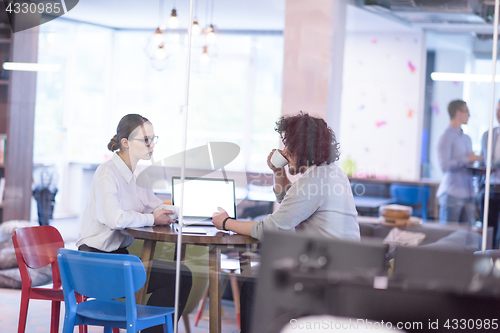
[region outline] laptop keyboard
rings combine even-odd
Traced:
[[[186,218],[186,216],[183,220],[183,222],[186,226],[186,224],[193,225],[212,225],[212,219],[210,218]]]

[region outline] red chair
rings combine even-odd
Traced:
[[[64,300],[63,293],[61,287],[61,281],[57,258],[57,250],[64,247],[64,242],[60,234],[57,229],[51,226],[39,226],[35,227],[20,228],[15,231],[12,239],[21,276],[22,286],[18,333],[25,333],[29,299],[52,300],[51,325],[51,333],[57,333],[59,328],[60,306],[60,302]],[[32,287],[32,282],[28,268],[40,268],[51,264],[52,270],[52,288],[42,288]],[[79,331],[82,333],[87,333],[87,327],[80,326]]]

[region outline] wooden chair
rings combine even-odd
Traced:
[[[61,281],[57,259],[57,250],[64,247],[64,242],[60,234],[57,229],[51,226],[38,226],[36,227],[20,228],[15,231],[12,239],[21,276],[22,286],[18,333],[25,333],[28,308],[30,299],[48,300],[52,301],[51,322],[51,333],[57,333],[59,328],[60,306],[60,302],[64,301],[63,292],[61,288]],[[51,264],[52,270],[52,288],[47,288],[33,287],[31,281],[30,273],[28,268],[37,269]],[[87,332],[86,327],[80,326],[80,333]]]

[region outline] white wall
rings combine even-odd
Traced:
[[[387,32],[374,30],[365,32],[361,31],[347,33],[345,49],[340,141],[341,145],[341,164],[347,159],[353,160],[357,168],[354,175],[406,180],[415,180],[420,178],[421,133],[423,114],[423,94],[425,66],[425,37],[422,32],[402,27],[401,31]]]

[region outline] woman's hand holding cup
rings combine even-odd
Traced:
[[[283,171],[284,165],[288,164],[288,160],[284,157],[281,151],[274,148],[268,156],[267,163],[269,167],[272,171],[276,173],[277,172]]]

